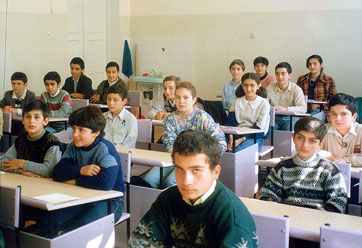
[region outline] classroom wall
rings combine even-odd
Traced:
[[[211,2],[186,0],[181,3],[175,0],[159,0],[155,1],[141,0],[131,0],[131,18],[130,25],[131,35],[134,40],[161,37],[179,36],[188,37],[194,37],[194,68],[195,74],[193,79],[197,87],[198,93],[202,98],[215,99],[221,92],[223,85],[231,79],[228,69],[230,62],[235,58],[242,58],[246,64],[246,72],[253,71],[252,61],[256,57],[261,55],[270,58],[270,70],[273,74],[276,63],[283,61],[290,62],[293,68],[293,74],[292,81],[296,82],[297,77],[308,72],[304,62],[310,54],[319,54],[324,58],[325,72],[334,78],[339,92],[343,91],[354,96],[361,96],[359,70],[362,66],[362,33],[360,29],[362,22],[362,2],[358,0],[339,1],[335,0],[304,1],[292,0],[267,1],[239,0],[215,1]]]

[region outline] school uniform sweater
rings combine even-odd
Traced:
[[[107,140],[101,137],[97,137],[91,145],[87,147],[76,147],[73,141],[69,144],[62,158],[54,168],[53,173],[53,180],[61,182],[75,179],[77,185],[88,188],[102,190],[115,190],[124,192],[125,188],[120,158],[113,144]],[[101,170],[99,174],[95,176],[84,176],[79,173],[82,167],[91,164],[95,164],[101,167]]]
[[[295,155],[289,159],[281,161],[277,166],[273,168],[260,192],[259,199],[264,200],[268,200],[287,204],[324,210],[343,213],[345,212],[347,200],[346,187],[343,176],[337,166],[331,162],[322,158],[318,153],[305,162]]]
[[[190,205],[184,201],[177,187],[173,186],[161,193],[150,209],[142,219],[132,234],[127,247],[206,247],[210,248],[215,247],[257,247],[257,233],[255,225],[250,213],[238,197],[221,183],[218,180],[214,192],[202,203],[198,205]]]
[[[107,96],[109,88],[113,86],[114,85],[118,85],[125,88],[125,89],[129,89],[128,88],[125,82],[120,78],[117,78],[119,79],[110,86],[110,84],[108,80],[105,80],[101,82],[97,88],[97,94],[101,95],[100,96],[100,100],[99,103],[107,104]]]
[[[260,78],[260,82],[263,88],[265,88],[271,84],[273,84],[277,82],[276,78],[271,74],[267,72],[266,73],[266,74]]]

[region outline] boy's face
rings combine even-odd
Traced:
[[[127,102],[127,98],[123,99],[122,98],[119,94],[113,93],[109,93],[107,96],[107,103],[109,111],[113,114],[116,115],[120,113]]]
[[[109,67],[106,69],[106,73],[108,81],[113,82],[117,80],[119,75],[120,75],[120,73],[117,69],[117,67]]]
[[[240,82],[241,78],[243,74],[243,70],[241,66],[237,64],[235,64],[231,67],[230,72],[233,78],[234,82]]]
[[[301,131],[293,135],[293,139],[298,157],[302,159],[303,160],[307,160],[310,158],[317,152],[322,148],[323,144],[316,136],[314,132],[306,131]]]
[[[165,81],[163,84],[164,93],[167,98],[171,100],[174,100],[175,99],[175,95],[176,83],[173,81]]]
[[[22,120],[24,127],[30,138],[35,138],[42,134],[43,130],[44,132],[44,127],[48,124],[49,120],[49,118],[44,118],[43,114],[41,110],[33,110],[25,113]]]
[[[349,131],[352,124],[356,119],[357,117],[357,113],[356,113],[352,115],[352,112],[348,109],[346,105],[341,105],[337,104],[339,105],[332,106],[330,110],[330,119],[333,126],[340,133],[344,135],[345,134]]]
[[[261,63],[257,63],[254,67],[255,70],[259,77],[263,76],[263,74],[264,76],[266,72],[268,67],[265,64]]]
[[[214,170],[210,170],[210,166],[207,160],[207,156],[202,153],[194,155],[181,155],[176,152],[174,156],[175,168],[175,175],[178,189],[183,197],[188,199],[193,202],[194,202],[205,194],[210,188],[214,180],[218,179],[221,169],[220,165],[217,165]]]
[[[189,90],[185,88],[179,88],[178,90],[177,88],[175,95],[176,95],[175,100],[176,106],[179,112],[183,115],[187,115],[191,113],[194,109],[194,105],[196,101],[196,97],[194,98]]]
[[[286,68],[277,68],[275,72],[276,79],[279,86],[281,87],[285,86],[289,84],[289,80],[291,79],[292,75],[292,73],[289,74]]]
[[[16,95],[17,97],[21,97],[24,92],[25,88],[27,87],[27,83],[22,82],[24,81],[18,80],[12,80],[11,82],[13,91]]]
[[[318,59],[314,58],[313,58],[311,59],[310,59],[308,63],[308,67],[309,71],[313,74],[316,73],[320,73],[323,66],[323,64],[319,63]]]
[[[84,69],[81,69],[80,65],[78,64],[71,64],[70,67],[71,74],[74,79],[77,80],[78,80],[82,73],[83,73]]]
[[[94,132],[89,128],[75,125],[73,125],[72,136],[74,143],[76,147],[87,147],[91,145],[95,140],[96,138],[100,133],[100,131]]]
[[[46,89],[49,94],[54,95],[57,93],[58,89],[61,85],[61,83],[60,81],[58,85],[57,82],[53,80],[46,80],[44,84],[45,84]]]

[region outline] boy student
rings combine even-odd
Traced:
[[[63,156],[59,162],[54,168],[53,173],[53,180],[66,183],[93,189],[104,190],[115,190],[125,192],[125,186],[123,180],[121,163],[117,151],[112,143],[103,138],[105,124],[105,120],[100,109],[95,106],[89,106],[77,110],[72,113],[69,118],[69,123],[72,127],[72,136],[73,140],[68,146]],[[108,214],[107,201],[100,201],[71,208],[56,211],[53,215],[54,228],[56,235],[62,233],[58,231],[66,232],[91,222]],[[111,199],[111,210],[114,214],[115,222],[119,219],[122,213],[123,205],[123,198]],[[47,231],[48,217],[42,214],[34,229],[38,235],[44,236]]]
[[[286,62],[281,62],[276,66],[275,71],[277,82],[276,84],[271,84],[266,88],[268,101],[271,105],[275,106],[275,110],[292,111],[298,113],[306,113],[306,104],[304,96],[301,88],[290,80],[292,76],[292,68],[290,64]],[[289,116],[275,116],[275,130],[283,130],[287,131],[290,130],[290,123]],[[295,122],[298,118],[293,118],[293,127]]]
[[[103,114],[106,120],[106,125],[104,130],[105,134],[104,138],[110,141],[115,145],[117,145],[126,147],[135,148],[137,138],[138,134],[138,124],[137,120],[133,114],[124,108],[128,100],[127,92],[126,88],[119,85],[114,85],[109,88],[107,96],[107,103],[109,111]]]
[[[92,96],[93,92],[92,87],[92,80],[83,74],[85,66],[84,62],[81,58],[77,57],[75,57],[71,60],[70,64],[70,68],[71,74],[73,76],[67,78],[64,85],[62,89],[68,92],[72,98],[83,99],[88,99]]]
[[[40,100],[44,101],[48,107],[50,111],[50,117],[68,117],[72,111],[72,105],[71,98],[68,92],[60,88],[61,84],[61,79],[59,73],[52,71],[47,73],[44,77],[44,84],[47,92],[43,92],[40,97]],[[64,123],[50,123],[46,129],[51,132],[54,133],[64,130]]]
[[[328,132],[325,139],[324,149],[331,153],[331,156],[326,158],[334,162],[349,163],[355,167],[362,167],[362,152],[361,148],[362,142],[362,125],[356,122],[357,112],[357,103],[354,97],[343,93],[338,93],[333,97],[329,103],[330,117],[331,124],[327,124]]]
[[[260,79],[260,82],[263,88],[265,88],[269,85],[274,83],[277,81],[275,77],[271,74],[269,74],[267,70],[269,65],[269,62],[267,58],[259,56],[260,57],[255,58],[253,63],[254,67],[255,70]]]
[[[170,187],[160,194],[150,209],[141,220],[139,224],[134,231],[128,243],[128,247],[257,247],[257,231],[253,220],[247,209],[237,196],[217,180],[220,174],[221,168],[220,164],[221,152],[218,142],[205,132],[190,130],[185,130],[178,135],[172,150],[172,158],[175,165],[175,172],[177,185]]]
[[[127,89],[126,83],[119,77],[120,73],[119,69],[119,65],[115,62],[109,62],[106,66],[106,70],[107,80],[102,81],[97,88],[97,93],[93,95],[90,99],[91,102],[96,103],[101,103],[106,104],[107,102],[107,93],[109,88],[114,85],[119,85]]]
[[[1,100],[0,104],[0,108],[2,108],[4,113],[5,112],[12,112],[13,114],[17,114],[21,115],[22,113],[22,108],[31,101],[35,99],[35,94],[31,91],[27,89],[28,84],[27,81],[28,81],[27,77],[24,73],[20,72],[16,72],[11,76],[11,80],[12,90],[6,92],[3,99]]]
[[[176,84],[177,84],[182,81],[181,80],[180,78],[176,76],[171,75],[164,78],[163,83],[163,87],[164,91],[163,96],[163,101],[160,105],[152,106],[152,108],[148,113],[148,118],[152,119],[161,120],[165,120],[165,119],[169,114],[169,113],[173,112],[177,110],[175,100],[175,96]]]
[[[277,166],[273,168],[260,192],[259,199],[264,200],[268,200],[293,205],[343,213],[345,212],[347,200],[346,187],[342,174],[336,165],[328,160],[323,159],[318,152],[323,145],[323,139],[327,133],[327,129],[324,123],[319,119],[312,117],[307,117],[298,120],[295,125],[293,139],[297,154],[288,159],[281,161]]]
[[[17,172],[30,177],[51,177],[53,168],[61,158],[62,154],[60,143],[57,137],[45,130],[45,126],[49,123],[49,111],[46,105],[41,100],[35,100],[24,106],[22,122],[26,131],[27,132],[22,134],[15,140],[15,144],[13,144],[2,158],[2,166],[5,171]]]
[[[310,72],[306,74],[299,77],[297,83],[302,89],[305,95],[307,95],[309,100],[322,101],[326,101],[327,103],[323,105],[325,114],[326,114],[328,118],[328,104],[329,102],[336,93],[336,86],[333,78],[327,75],[323,71],[323,60],[321,56],[317,55],[311,55],[306,62],[306,66]],[[319,105],[315,104],[311,105],[309,103],[308,107],[308,111],[313,115],[319,113],[320,111]]]
[[[228,112],[232,104],[235,100],[235,90],[242,84],[241,79],[242,76],[245,69],[245,65],[243,61],[239,59],[234,59],[229,66],[229,70],[231,75],[232,75],[232,80],[231,80],[225,84],[223,88],[222,99],[222,103],[225,111]]]

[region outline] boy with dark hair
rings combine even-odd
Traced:
[[[325,140],[324,149],[331,153],[331,156],[326,158],[334,162],[349,163],[355,167],[362,167],[362,152],[361,148],[362,142],[362,125],[356,122],[357,114],[357,102],[354,97],[343,93],[338,93],[333,97],[329,103],[330,117],[331,124],[327,124],[328,130]]]
[[[22,113],[22,108],[31,101],[35,99],[35,93],[27,89],[28,84],[28,80],[26,75],[24,73],[20,72],[15,72],[11,77],[12,90],[6,92],[3,99],[1,100],[0,104],[0,108],[2,108],[4,113],[5,112],[12,112],[13,114],[17,114],[21,115]]]
[[[47,73],[44,77],[44,84],[46,88],[46,92],[43,92],[40,97],[40,100],[44,101],[48,107],[50,111],[49,117],[68,117],[72,111],[72,103],[71,98],[68,92],[60,88],[61,84],[61,79],[59,73],[52,71]],[[55,133],[64,130],[64,123],[49,123],[49,125],[46,129],[50,132]]]
[[[114,85],[109,88],[107,96],[107,103],[109,111],[103,114],[106,120],[105,133],[105,139],[109,140],[115,145],[123,146],[126,147],[135,148],[137,138],[138,134],[138,124],[137,120],[133,114],[124,107],[127,104],[128,98],[127,90],[123,87],[119,85]]]
[[[68,92],[72,98],[81,99],[89,99],[93,94],[92,84],[92,80],[83,74],[85,66],[84,61],[79,57],[75,57],[71,60],[70,65],[70,69],[72,76],[67,78],[64,85],[62,89]]]
[[[346,187],[342,174],[335,164],[322,158],[318,153],[323,144],[323,140],[327,132],[325,124],[319,119],[312,117],[307,117],[301,119],[296,122],[294,129],[293,141],[294,141],[297,154],[288,159],[281,161],[277,166],[273,168],[259,194],[259,199],[273,201],[293,205],[318,209],[341,213],[345,212],[347,200]]]
[[[276,66],[275,71],[277,83],[269,85],[266,89],[267,95],[268,100],[271,105],[275,106],[275,110],[286,111],[290,111],[298,113],[306,113],[306,104],[304,95],[301,88],[290,80],[292,76],[292,68],[290,64],[286,62],[281,62]],[[274,130],[282,130],[286,131],[291,130],[289,116],[279,116],[281,115],[275,117],[275,123]],[[297,118],[293,118],[293,127]]]
[[[70,115],[69,119],[69,123],[72,127],[72,136],[73,140],[68,146],[63,156],[59,162],[54,168],[53,173],[53,180],[66,183],[99,190],[115,190],[125,192],[125,187],[122,174],[122,170],[120,158],[113,144],[103,138],[104,134],[104,128],[106,123],[101,111],[97,106],[89,106],[77,110]],[[107,201],[100,201],[68,209],[60,210],[54,214],[55,230],[57,234],[59,230],[66,232],[83,225],[87,224],[108,214]],[[122,213],[123,205],[123,197],[111,200],[111,212],[114,213],[115,223],[118,221]],[[43,215],[41,219],[37,224],[40,235],[46,234],[47,224],[47,217]]]
[[[114,85],[118,85],[123,87],[127,89],[126,83],[119,77],[120,73],[119,69],[119,65],[115,62],[109,62],[106,66],[106,70],[107,80],[102,81],[97,88],[97,92],[90,98],[90,101],[94,103],[99,103],[106,104],[107,102],[107,94],[110,87]]]
[[[142,219],[129,240],[128,247],[257,247],[257,234],[254,222],[247,209],[237,196],[217,180],[221,170],[220,162],[221,152],[218,142],[207,133],[201,131],[185,130],[178,135],[174,143],[172,154],[172,158],[175,165],[175,171],[177,186],[173,186],[161,193],[150,209]]]
[[[57,137],[45,130],[45,126],[49,123],[49,111],[46,105],[41,100],[35,100],[23,107],[23,117],[22,122],[26,131],[27,132],[22,134],[15,140],[15,144],[13,144],[2,158],[2,165],[5,171],[9,171],[24,174],[22,175],[33,177],[51,177],[53,168],[61,158],[62,154],[60,143]]]
[[[269,62],[267,58],[259,56],[260,57],[255,58],[253,63],[254,67],[254,68],[260,79],[260,82],[263,88],[266,88],[267,86],[276,82],[276,78],[271,74],[269,74],[267,70],[269,65]]]

